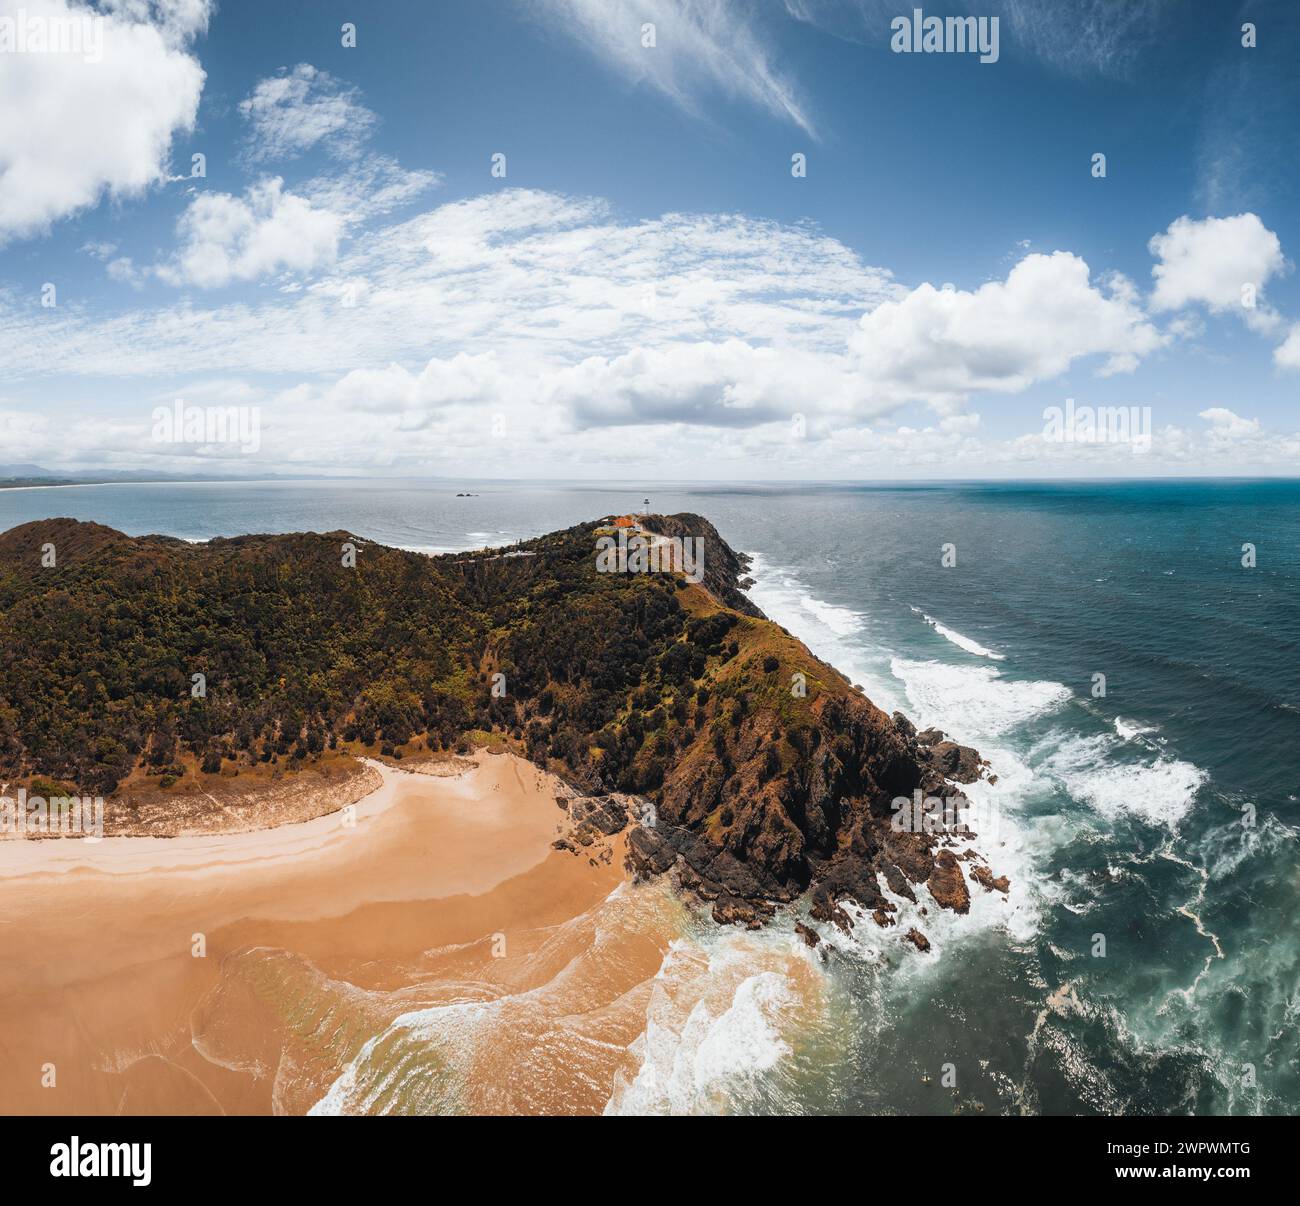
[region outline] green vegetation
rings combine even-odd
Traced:
[[[53,519],[0,535],[0,781],[47,776],[105,794],[134,774],[166,788],[187,774],[214,774],[268,767],[298,768],[332,750],[378,750],[395,757],[412,748],[512,747],[588,786],[654,793],[683,749],[700,741],[727,750],[729,734],[759,707],[771,711],[772,748],[762,759],[769,778],[793,763],[810,708],[831,673],[775,626],[721,605],[709,593],[667,574],[600,574],[594,570],[595,524],[580,525],[507,551],[433,557],[386,548],[343,533],[243,537],[195,545],[160,537],[129,538],[99,526]],[[735,556],[699,516],[676,516],[674,529],[704,528],[729,559]],[[797,669],[809,674],[808,699],[791,698],[788,673]],[[58,551],[57,567],[42,567],[40,550],[49,542]],[[344,542],[357,545],[355,568],[343,565]],[[794,649],[808,663],[777,670]]]

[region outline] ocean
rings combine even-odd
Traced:
[[[922,956],[865,918],[850,937],[829,931],[822,956],[800,950],[787,921],[754,935],[694,923],[666,955],[627,1074],[617,1079],[605,1111],[913,1113],[1292,1113],[1300,1111],[1300,638],[1300,482],[1282,480],[787,486],[578,485],[396,480],[91,486],[0,491],[0,531],[32,519],[67,515],[137,533],[159,532],[192,540],[251,532],[346,530],[383,543],[432,552],[502,544],[648,503],[654,512],[694,511],[710,519],[732,546],[754,555],[754,602],[863,687],[876,703],[977,746],[999,779],[973,788],[975,844],[1013,885],[1007,898],[977,890],[969,917],[908,914],[934,945]],[[423,1017],[411,1040],[436,1045],[440,1029]],[[413,1090],[387,1101],[440,1108]],[[347,1100],[337,1084],[325,1104]]]

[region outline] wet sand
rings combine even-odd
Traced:
[[[25,840],[0,845],[0,1113],[303,1113],[315,1107],[353,1112],[599,1112],[644,1025],[651,984],[682,918],[669,892],[626,887],[618,838],[603,862],[551,849],[566,816],[556,804],[557,782],[515,756],[481,754],[474,769],[452,779],[380,768],[384,785],[349,810],[304,823],[230,836]]]

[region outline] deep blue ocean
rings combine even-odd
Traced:
[[[434,552],[503,543],[639,506],[704,514],[733,546],[755,555],[755,602],[862,686],[875,702],[979,747],[999,779],[976,789],[976,844],[1013,885],[1008,899],[978,891],[970,917],[924,917],[933,957],[910,956],[868,922],[829,951],[818,1010],[802,1012],[766,982],[748,985],[696,1055],[728,1083],[687,1106],[792,1112],[1296,1113],[1300,1108],[1300,481],[1223,481],[812,486],[586,486],[400,480],[95,486],[0,491],[0,530],[50,515],[94,520],[133,534],[159,532],[194,540],[241,533],[344,529],[383,543]],[[723,1038],[753,1058],[718,1061]]]

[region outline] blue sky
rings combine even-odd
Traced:
[[[924,8],[924,15],[997,18],[1000,54],[893,53],[891,21],[915,10],[881,0],[536,0],[220,3],[203,0],[0,0],[0,411],[0,463],[253,474],[278,471],[571,477],[838,478],[1294,473],[1300,464],[1300,282],[1296,277],[1300,14],[1294,4],[1093,0]],[[1066,402],[1149,412],[1149,439],[1045,441],[1045,410]],[[257,444],[160,439],[155,410],[181,400],[191,407],[244,407],[257,418]],[[4,48],[4,21],[87,17],[87,41],[56,54]],[[193,154],[206,156],[206,176],[190,177]]]

